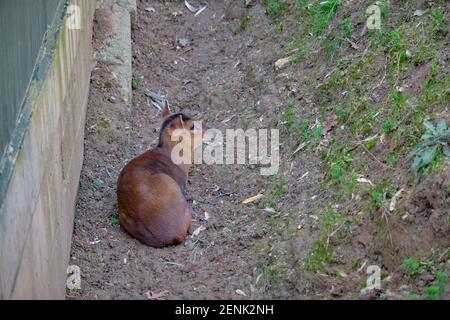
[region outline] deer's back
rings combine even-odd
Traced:
[[[158,152],[149,151],[130,161],[124,168],[119,177],[117,188],[117,193],[120,223],[131,234],[145,243],[154,247],[160,247],[183,242],[187,235],[191,220],[190,212],[183,190],[186,179],[185,175],[176,165],[171,162],[170,158]]]

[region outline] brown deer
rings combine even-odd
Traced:
[[[194,130],[194,120],[182,113],[171,114],[166,103],[163,112],[163,122],[160,130],[159,143],[156,147],[133,159],[124,167],[119,176],[117,186],[117,192],[119,219],[122,226],[134,237],[146,244],[153,247],[161,247],[179,244],[184,242],[191,231],[191,209],[185,197],[185,187],[191,163],[183,163],[178,165],[173,162],[171,156],[172,150],[179,141],[172,141],[172,135],[176,129],[187,129],[192,141],[199,138],[201,142],[205,130]],[[191,157],[194,151],[194,143],[191,143]]]

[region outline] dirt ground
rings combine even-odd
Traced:
[[[143,79],[141,87],[134,91],[133,106],[126,106],[120,101],[114,102],[114,80],[108,72],[108,66],[99,64],[93,72],[87,120],[85,157],[76,216],[72,263],[79,264],[82,270],[83,290],[70,297],[85,299],[146,299],[146,292],[167,292],[166,299],[183,299],[246,298],[235,291],[241,290],[250,298],[270,297],[271,289],[260,285],[264,282],[259,278],[260,289],[255,284],[261,262],[272,257],[264,257],[255,249],[261,241],[270,241],[271,235],[265,221],[267,213],[241,204],[244,199],[264,191],[266,177],[259,177],[259,169],[246,166],[196,166],[189,177],[188,196],[193,208],[194,229],[201,225],[206,227],[196,242],[158,250],[148,247],[133,239],[120,227],[110,222],[117,216],[115,185],[118,174],[125,163],[133,157],[156,145],[161,121],[159,112],[150,103],[144,93],[144,89],[159,90],[166,94],[174,110],[202,120],[209,126],[219,128],[246,128],[255,123],[267,128],[267,121],[281,104],[276,83],[268,83],[263,79],[274,76],[271,44],[252,36],[236,34],[245,7],[239,3],[228,5],[220,1],[212,1],[203,13],[195,17],[179,2],[167,4],[149,1],[138,3],[138,14],[133,36],[134,60],[134,74],[140,74]],[[311,175],[302,184],[293,186],[299,191],[305,189],[300,198],[292,199],[298,202],[312,194],[311,185],[315,176]],[[248,80],[245,72],[250,62],[258,68],[254,79]],[[305,166],[297,165],[291,169],[294,181],[306,171]],[[105,11],[97,13],[97,23],[107,20]],[[103,27],[97,27],[96,37],[106,34]],[[203,220],[205,210],[212,217],[207,221]],[[150,5],[156,12],[144,11]],[[299,296],[286,292],[286,298]],[[173,15],[177,11],[183,12],[180,16]],[[258,9],[264,19],[263,8]],[[293,289],[299,284],[292,283]]]
[[[332,195],[323,183],[325,173],[319,152],[300,153],[294,158],[291,152],[297,144],[279,118],[291,99],[301,100],[307,105],[314,97],[308,92],[292,89],[291,84],[310,84],[312,80],[323,79],[329,71],[326,66],[313,67],[319,58],[313,54],[304,63],[299,65],[294,77],[274,69],[274,63],[279,57],[285,39],[271,26],[263,5],[257,1],[249,8],[241,1],[190,1],[198,7],[207,3],[207,8],[197,16],[188,11],[182,1],[138,1],[137,17],[133,25],[133,76],[142,80],[134,86],[132,106],[118,98],[117,87],[108,65],[100,63],[93,69],[86,127],[85,156],[76,211],[71,263],[81,267],[82,289],[67,292],[68,299],[146,299],[160,295],[166,299],[259,299],[264,298],[305,299],[335,297],[349,298],[360,297],[358,282],[365,276],[364,272],[348,285],[322,275],[338,272],[333,268],[314,275],[300,269],[319,235],[316,212],[332,199]],[[261,175],[258,165],[199,165],[192,168],[186,193],[193,209],[193,228],[205,227],[198,237],[178,246],[159,249],[150,248],[129,236],[117,223],[116,183],[119,172],[128,161],[157,144],[161,115],[145,94],[146,89],[160,91],[166,95],[174,111],[183,112],[214,128],[280,128],[281,164],[277,180]],[[357,248],[351,251],[344,245],[336,250],[343,256],[354,255],[383,257],[382,249],[374,245],[367,249],[372,238],[362,227],[350,242]],[[94,46],[100,49],[108,32],[108,9],[103,7],[95,13]],[[430,213],[423,213],[430,205],[422,205],[426,199],[418,204],[411,201],[411,212],[425,206],[418,217],[425,217]],[[265,194],[265,198],[256,203],[242,204],[242,200],[257,194]],[[252,27],[244,32],[242,24],[249,9]],[[388,262],[390,258],[385,256],[387,270],[394,270],[399,261]],[[445,213],[435,213],[436,224],[445,223]],[[448,229],[442,228],[441,245],[449,245],[445,239]],[[439,196],[445,192],[445,178],[437,188]],[[304,115],[314,115],[318,110],[304,109]],[[267,207],[272,208],[275,213],[264,211]],[[396,255],[386,250],[385,255]],[[211,217],[205,220],[205,212]]]

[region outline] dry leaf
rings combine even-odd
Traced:
[[[193,234],[192,232],[192,237],[194,237],[198,236],[200,232],[205,230],[207,229],[203,226],[201,226],[194,230]]]
[[[148,7],[144,9],[146,10],[144,11],[151,12],[155,12],[155,9],[152,7]]]
[[[334,114],[330,116],[326,119],[326,120],[323,127],[322,134],[325,136],[337,123],[337,116],[338,115]]]
[[[282,58],[280,59],[275,62],[275,66],[277,69],[281,69],[282,68],[291,62],[291,57],[285,57],[287,58]]]
[[[304,148],[308,145],[308,142],[304,141],[306,142],[301,143],[296,149],[293,153],[292,155],[296,154],[298,152]]]
[[[237,288],[236,293],[243,296],[247,296],[244,291],[243,291],[239,289],[238,290]]]
[[[175,17],[183,15],[183,12],[179,10],[177,11],[175,11],[171,13],[173,17],[174,16]]]
[[[236,115],[233,115],[221,121],[221,123],[225,124],[226,123],[232,120],[235,116]]]
[[[396,207],[397,201],[403,191],[403,189],[401,189],[396,192],[396,193],[392,198],[390,204],[389,209],[391,212],[394,211],[395,207]]]
[[[207,6],[203,6],[205,7],[200,8],[195,14],[194,16],[197,16],[207,8]]]
[[[308,176],[309,172],[307,172],[303,174],[298,180],[299,182],[301,180],[307,176]]]
[[[261,194],[257,194],[257,195],[250,197],[244,200],[242,203],[245,204],[253,202],[262,198],[264,196]]]
[[[156,293],[148,291],[145,294],[147,298],[147,299],[152,300],[164,300],[163,298],[168,295],[169,292],[166,290],[159,293]]]
[[[210,217],[210,214],[209,213],[205,211],[204,214],[204,220],[208,221]]]
[[[366,142],[376,139],[378,136],[378,134],[376,134],[363,140],[362,141],[362,142]]]
[[[359,46],[355,43],[349,39],[347,37],[346,41],[350,44],[353,49],[358,50],[359,48]]]
[[[418,17],[422,16],[427,13],[428,10],[418,10],[414,11],[414,16],[418,16]]]
[[[187,0],[185,0],[185,5],[188,9],[190,11],[193,13],[197,12],[197,9],[190,4],[189,4]]]
[[[361,183],[367,183],[371,185],[372,187],[373,185],[373,183],[368,179],[360,177],[361,178],[357,178],[356,180]]]

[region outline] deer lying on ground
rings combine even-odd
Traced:
[[[205,129],[200,132],[195,132],[194,120],[182,113],[171,114],[166,103],[163,112],[163,117],[158,146],[131,160],[123,169],[120,174],[117,185],[117,192],[119,219],[122,226],[134,237],[146,244],[153,247],[161,247],[179,244],[184,242],[191,231],[191,210],[185,197],[184,191],[191,163],[176,164],[172,161],[171,154],[172,150],[179,141],[172,141],[172,135],[176,129],[188,129],[192,141],[198,138],[202,139]],[[193,157],[194,143],[191,143],[191,154]]]

